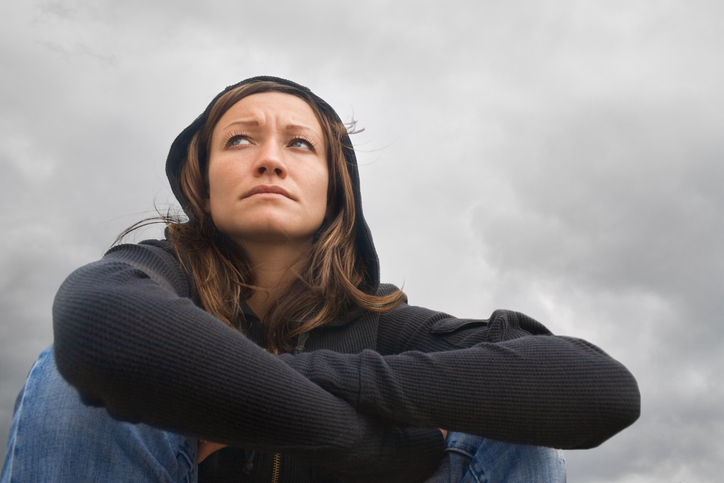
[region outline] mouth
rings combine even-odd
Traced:
[[[257,185],[244,194],[243,198],[247,198],[258,195],[269,195],[276,196],[280,195],[292,199],[289,193],[283,188],[277,185]]]

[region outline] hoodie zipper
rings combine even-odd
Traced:
[[[277,453],[274,456],[273,461],[272,472],[271,483],[278,483],[279,479],[281,462],[281,454]]]
[[[271,483],[278,483],[280,474],[281,462],[281,453],[275,453],[273,459],[272,470]],[[298,354],[304,350],[304,345],[309,336],[309,332],[305,332],[298,336],[297,347],[293,349],[292,353],[295,355]],[[278,353],[275,350],[274,353]]]
[[[275,453],[273,459],[272,468],[271,483],[278,483],[280,471],[281,459],[281,453]],[[277,354],[277,351],[273,351],[272,353]]]

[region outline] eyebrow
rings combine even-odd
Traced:
[[[286,130],[296,130],[294,129],[308,130],[313,132],[317,132],[315,130],[310,127],[303,125],[291,124],[286,125]]]
[[[246,126],[257,127],[261,124],[256,120],[238,120],[234,121],[223,127],[223,129],[227,129],[232,126],[237,125],[242,125]],[[318,136],[322,136],[317,131],[308,126],[290,123],[285,128],[286,131],[301,130],[310,131]]]
[[[253,126],[259,126],[259,122],[255,120],[238,120],[230,123],[223,127],[223,129],[226,129],[232,126],[240,124],[242,125]]]

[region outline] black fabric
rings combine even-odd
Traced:
[[[435,470],[443,456],[444,441],[438,428],[463,431],[502,440],[565,448],[588,448],[599,444],[638,419],[640,403],[636,381],[624,367],[596,347],[582,340],[554,336],[538,322],[516,312],[496,311],[489,320],[465,320],[407,304],[381,315],[357,308],[298,340],[296,354],[272,355],[257,344],[262,339],[258,319],[250,312],[245,315],[250,322],[246,335],[232,329],[199,307],[192,278],[184,271],[169,241],[151,241],[112,248],[102,259],[76,270],[61,286],[53,307],[56,363],[60,372],[89,402],[106,407],[112,416],[230,445],[209,458],[199,469],[203,481],[268,481],[273,453],[283,454],[281,482],[419,482]],[[356,211],[356,244],[366,267],[365,289],[370,292],[395,290],[393,286],[379,285],[379,266],[371,234],[363,217],[357,163],[350,143],[344,151],[354,184]],[[175,139],[167,159],[167,173],[173,190],[183,208],[187,206],[177,180],[190,139],[207,117],[209,108]],[[287,80],[262,76],[244,81],[224,90],[257,80],[271,80],[310,91]],[[321,107],[337,117],[331,107],[315,96]]]
[[[116,417],[264,453],[283,453],[288,461],[282,481],[308,481],[312,467],[321,466],[347,481],[403,482],[418,481],[435,469],[444,448],[438,427],[464,431],[504,440],[565,448],[588,448],[599,444],[638,419],[640,401],[636,381],[624,367],[596,347],[582,340],[551,335],[541,324],[516,312],[496,311],[490,320],[460,320],[443,313],[408,305],[380,315],[369,312],[311,331],[304,352],[296,356],[269,354],[246,336],[228,327],[195,304],[190,279],[175,258],[169,242],[157,241],[115,247],[101,260],[76,270],[62,285],[54,304],[55,353],[59,372],[86,397],[105,406]]]

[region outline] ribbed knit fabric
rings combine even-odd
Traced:
[[[167,241],[115,247],[103,259],[75,271],[61,287],[54,304],[55,353],[59,371],[89,402],[105,406],[113,416],[239,447],[287,455],[306,465],[326,467],[348,481],[417,481],[434,470],[444,446],[438,428],[470,432],[498,439],[565,448],[583,448],[597,445],[635,421],[639,413],[639,394],[635,380],[623,366],[583,340],[553,336],[541,325],[520,313],[496,311],[490,321],[459,319],[408,304],[380,316],[369,314],[332,324],[310,334],[306,353],[274,356],[195,305],[191,278],[183,271]],[[349,355],[322,348],[333,340],[350,351],[373,342],[371,349]],[[304,477],[288,472],[282,481],[307,481],[310,469],[299,468]],[[429,429],[412,430],[408,425]]]
[[[140,421],[169,430],[238,447],[291,455],[306,464],[326,466],[349,481],[417,481],[431,473],[442,456],[443,442],[440,431],[407,428],[357,412],[351,405],[317,386],[276,357],[195,305],[191,283],[174,256],[167,241],[114,247],[103,259],[74,271],[60,288],[54,303],[55,356],[59,371],[92,404],[105,406],[111,414],[123,420]],[[306,481],[286,471],[283,481]]]
[[[328,391],[343,398],[362,412],[421,427],[438,427],[485,436],[494,439],[567,449],[581,449],[595,447],[632,423],[639,415],[639,392],[636,382],[626,369],[596,347],[579,339],[553,336],[535,321],[519,313],[499,310],[492,314],[489,327],[482,326],[479,321],[461,321],[417,307],[407,306],[381,317],[380,326],[421,322],[414,337],[401,343],[411,351],[389,356],[370,349],[353,355],[323,350],[285,357],[290,365]],[[489,336],[495,332],[506,334],[504,339],[491,341]]]
[[[252,325],[245,337],[197,306],[195,287],[166,240],[113,247],[102,260],[81,268],[69,276],[57,294],[53,310],[56,360],[59,371],[89,403],[105,406],[114,417],[231,445],[208,458],[199,468],[201,481],[268,481],[270,453],[283,453],[280,482],[335,481],[394,483],[422,481],[437,468],[445,448],[439,427],[503,440],[564,448],[592,448],[634,422],[639,416],[639,393],[635,380],[625,368],[597,348],[581,340],[553,336],[543,326],[522,314],[497,310],[489,320],[464,320],[406,304],[391,312],[376,315],[359,309],[309,333],[300,355],[270,355],[255,343],[259,321],[253,314],[247,314]],[[284,79],[266,76],[247,79],[224,90],[172,143],[165,168],[173,191],[184,210],[188,205],[178,179],[192,138],[205,123],[214,103],[223,93],[252,82],[270,81],[306,92],[329,119],[341,124],[332,107],[305,87]],[[379,264],[371,234],[363,215],[358,168],[352,142],[343,135],[342,147],[353,192],[355,209],[355,247],[365,275],[360,288],[369,293],[379,292]]]

